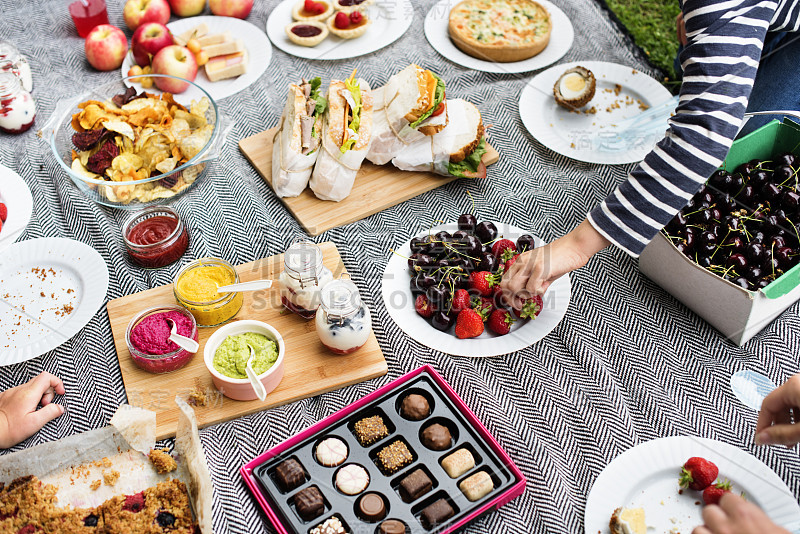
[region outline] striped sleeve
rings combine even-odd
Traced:
[[[766,33],[777,6],[773,0],[684,0],[683,7],[688,43],[680,57],[684,72],[679,103],[665,136],[614,192],[588,214],[588,219],[595,228],[613,243],[633,256],[638,256],[653,237],[689,200],[725,158],[741,124],[758,66]]]

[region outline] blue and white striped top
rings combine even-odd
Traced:
[[[724,160],[741,125],[758,67],[767,31],[799,32],[800,28],[800,0],[684,0],[682,5],[688,43],[680,57],[684,73],[679,104],[666,135],[610,196],[588,214],[588,219],[596,229],[613,243],[633,256],[638,256],[654,236],[662,229],[699,189]],[[799,33],[786,38],[800,38]]]

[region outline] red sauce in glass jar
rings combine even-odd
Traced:
[[[182,221],[176,212],[171,208],[164,206],[155,206],[141,211],[130,218],[123,227],[123,235],[129,255],[133,261],[146,268],[159,268],[170,264],[182,257],[188,247],[188,234]]]

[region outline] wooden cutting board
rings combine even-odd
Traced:
[[[286,347],[284,376],[278,388],[268,395],[266,401],[235,401],[223,396],[214,386],[203,359],[204,344],[217,328],[199,328],[200,348],[188,365],[172,373],[154,374],[142,370],[133,363],[125,339],[126,330],[130,320],[144,309],[162,305],[176,305],[171,284],[112,300],[107,307],[117,353],[129,404],[157,412],[157,439],[164,439],[176,435],[178,409],[174,402],[175,395],[187,395],[195,386],[205,388],[210,397],[209,406],[196,407],[199,426],[203,427],[334,390],[387,374],[388,367],[373,332],[364,347],[350,355],[338,356],[331,353],[322,345],[316,333],[314,320],[307,321],[281,307],[279,288],[256,292],[245,292],[242,308],[234,319],[253,319],[263,321],[275,327],[283,336]],[[242,282],[260,279],[277,279],[283,269],[283,254],[235,267]],[[320,243],[325,264],[337,278],[346,271],[338,251],[332,242]]]
[[[309,188],[297,197],[280,199],[310,236],[314,236],[330,229],[357,221],[457,179],[456,177],[444,177],[432,173],[401,171],[390,164],[377,166],[365,160],[356,177],[352,192],[348,197],[340,202],[324,201],[317,198]],[[239,141],[239,148],[264,180],[273,185],[271,176],[273,140],[277,127],[276,127]],[[487,151],[482,161],[488,166],[499,161],[499,153],[487,143]]]

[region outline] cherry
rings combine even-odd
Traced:
[[[434,313],[431,319],[431,325],[438,330],[443,331],[447,331],[453,324],[454,320],[452,316],[444,311],[438,311]]]
[[[768,273],[775,273],[779,271],[780,267],[780,261],[775,258],[770,258],[763,266],[764,270]]]
[[[765,249],[763,245],[759,242],[755,242],[751,241],[745,248],[745,253],[748,259],[750,259],[752,262],[759,263],[763,261],[765,256]]]
[[[779,155],[776,159],[779,165],[786,165],[791,167],[795,166],[798,162],[797,157],[793,154],[788,152]]]
[[[476,227],[475,233],[482,243],[488,243],[495,240],[497,236],[497,228],[492,222],[488,221],[484,221],[479,223]]]
[[[774,253],[774,257],[778,262],[780,269],[787,270],[791,267],[792,261],[791,255],[792,249],[785,246],[777,247]]]
[[[422,238],[415,237],[410,240],[410,246],[412,253],[422,253],[427,251],[429,247],[428,242]]]
[[[689,232],[687,231],[694,228],[692,227],[687,228],[686,239],[685,237],[685,242],[689,250],[693,250],[697,242],[697,234],[694,232]]]
[[[441,231],[436,233],[434,236],[435,239],[444,243],[447,243],[452,241],[452,235],[448,232],[443,230]]]
[[[702,267],[707,268],[711,266],[712,262],[710,256],[702,255],[698,255],[696,259],[696,263]]]
[[[764,232],[760,231],[756,231],[752,236],[750,243],[761,243],[765,240],[765,236]]]
[[[728,192],[721,197],[717,203],[719,209],[725,213],[729,213],[737,209],[737,202]]]
[[[727,190],[726,183],[727,181],[729,184],[729,173],[721,169],[714,172],[711,176],[708,181],[708,185],[715,189],[723,191]]]
[[[729,215],[722,219],[722,224],[732,231],[737,231],[740,227],[740,219],[736,216]]]
[[[730,235],[723,243],[722,247],[729,247],[732,254],[742,253],[745,249],[745,243],[741,236],[735,235]]]
[[[742,254],[738,253],[734,253],[726,260],[725,265],[727,267],[733,267],[735,271],[740,272],[744,272],[740,270],[746,268],[749,264],[746,258]]]
[[[417,294],[426,292],[424,290],[418,286],[418,280],[416,276],[412,276],[410,280],[410,289],[412,293],[413,294]]]
[[[697,250],[703,252],[713,252],[716,248],[718,241],[716,234],[712,231],[704,231],[699,237],[696,247]]]
[[[773,180],[779,184],[781,184],[791,179],[795,174],[794,170],[791,166],[785,165],[781,165],[776,168],[773,175]]]
[[[781,248],[786,247],[786,242],[784,237],[779,235],[773,235],[767,242],[768,246],[773,249],[777,249]]]
[[[518,238],[516,243],[518,252],[523,252],[535,248],[535,241],[532,235],[524,234]],[[685,225],[685,218],[683,218],[683,225]]]
[[[763,289],[767,287],[771,282],[772,281],[766,278],[761,278],[763,279],[758,280],[756,284],[755,285],[755,289]]]
[[[479,257],[482,251],[482,245],[480,241],[477,237],[473,235],[468,235],[465,241],[466,246],[465,249],[466,254],[472,257]]]
[[[468,235],[472,235],[471,232],[463,230],[457,230],[457,231],[452,234],[452,235],[454,242],[459,242],[464,240]]]
[[[496,272],[499,266],[496,256],[490,252],[491,253],[482,253],[480,257],[480,261],[477,267],[481,271]]]
[[[732,282],[740,287],[744,289],[749,289],[750,285],[747,279],[743,277],[736,277]]]
[[[781,190],[775,183],[771,183],[771,182],[764,185],[760,190],[761,197],[762,199],[770,202],[777,198],[781,194]]]
[[[429,288],[436,284],[436,278],[432,275],[424,272],[420,272],[416,277],[417,281],[417,285],[421,290],[425,291]]]
[[[781,204],[785,210],[792,212],[796,212],[800,204],[800,195],[796,192],[788,190],[783,192],[780,199]]]
[[[459,230],[474,232],[476,228],[477,224],[477,219],[474,215],[469,213],[466,213],[459,216],[457,222]]]
[[[691,252],[691,249],[685,241],[681,242],[679,242],[676,246],[677,250],[683,254],[689,256]]]
[[[763,170],[756,170],[749,175],[749,184],[757,188],[762,186],[769,181],[770,177],[769,173]]]
[[[739,174],[736,174],[731,177],[731,183],[729,187],[729,191],[734,194],[735,194],[743,187],[744,183],[743,177]]]
[[[735,198],[746,207],[748,208],[752,207],[755,203],[756,196],[755,189],[752,185],[746,185],[739,191]]]
[[[751,173],[756,167],[753,163],[752,161],[750,162],[744,163],[739,166],[736,170],[736,174],[741,174],[743,175]]]
[[[755,265],[751,265],[742,273],[745,278],[754,283],[764,274],[761,268]]]

